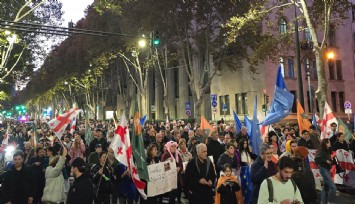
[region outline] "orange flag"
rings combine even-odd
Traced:
[[[298,100],[297,101],[297,116],[299,128],[299,132],[301,136],[303,130],[308,130],[309,132],[309,127],[311,126],[311,122],[308,119],[305,113],[303,108]]]
[[[205,131],[207,135],[210,135],[211,132],[214,131],[213,127],[211,126],[204,116],[201,115],[201,121],[200,128]]]

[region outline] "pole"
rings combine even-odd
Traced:
[[[313,114],[313,100],[311,90],[310,75],[309,60],[307,57],[306,62],[306,71],[308,83],[309,96],[310,104],[309,109],[309,113]]]
[[[295,25],[295,39],[296,57],[297,62],[298,80],[298,98],[302,107],[304,107],[304,103],[303,88],[302,72],[301,68],[300,51],[299,35],[298,30],[298,20],[297,18],[296,5],[294,0],[294,7]]]

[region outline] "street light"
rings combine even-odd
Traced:
[[[332,60],[336,57],[335,56],[334,52],[330,51],[328,52],[327,52],[326,56],[328,60]]]
[[[138,42],[139,47],[143,48],[146,47],[146,40],[144,39],[140,39]]]

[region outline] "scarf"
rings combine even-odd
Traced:
[[[223,173],[225,172],[221,172],[220,178],[218,180],[216,190],[215,200],[215,204],[220,204],[221,195],[217,191],[217,190],[226,180],[230,180],[239,183],[237,179],[236,178],[232,172],[232,174],[231,176],[227,176]],[[235,193],[237,200],[238,203],[236,204],[241,204],[243,203],[242,190],[241,188],[239,191],[235,192]]]
[[[169,153],[172,159],[174,159],[174,157],[171,152],[170,149],[171,146],[174,145],[177,147],[178,147],[178,144],[176,142],[170,141],[165,144],[166,149]],[[179,158],[178,156],[179,152],[176,148],[175,155],[175,159],[177,164],[179,162]]]

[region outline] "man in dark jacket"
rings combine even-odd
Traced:
[[[302,133],[302,138],[299,140],[298,145],[299,146],[303,146],[309,149],[314,149],[314,146],[310,138],[309,132],[307,130],[303,130]]]
[[[75,180],[68,193],[67,202],[65,203],[70,204],[84,203],[91,204],[93,203],[94,195],[94,191],[93,184],[91,180],[90,176],[86,170],[86,165],[83,159],[79,157],[74,160],[72,164],[71,171],[74,176]]]
[[[208,140],[207,147],[208,154],[206,155],[210,156],[212,155],[214,161],[215,167],[217,164],[217,162],[220,156],[224,151],[223,147],[218,140],[218,135],[217,131],[212,131],[211,136]]]
[[[250,204],[256,204],[258,200],[259,193],[260,187],[262,182],[269,177],[274,175],[277,173],[277,169],[276,164],[274,164],[271,160],[273,152],[272,147],[271,149],[269,145],[266,144],[262,144],[260,148],[260,155],[253,163],[251,167],[251,180],[253,184],[253,189]]]
[[[214,194],[213,189],[213,182],[215,181],[216,175],[214,168],[214,166],[207,156],[207,148],[205,144],[199,144],[196,146],[197,156],[189,161],[185,170],[186,182],[187,188],[192,192],[191,204],[197,204],[201,203],[206,204],[213,204],[213,198]]]
[[[93,152],[95,152],[95,149],[97,144],[101,144],[102,146],[102,151],[107,151],[107,142],[106,138],[103,137],[102,130],[100,129],[96,129],[95,133],[95,137],[90,143],[89,147],[90,153]]]
[[[30,165],[30,167],[35,184],[35,190],[34,203],[41,203],[41,199],[43,195],[43,191],[45,186],[45,171],[49,164],[49,161],[47,157],[45,157],[45,151],[42,147],[37,147],[36,152],[37,156],[33,157],[29,160],[28,165]]]
[[[28,204],[26,203],[33,204],[33,198],[35,193],[34,191],[35,187],[32,174],[29,168],[25,166],[24,161],[24,153],[21,151],[16,151],[13,156],[13,166],[10,171],[5,174],[5,176],[2,188],[2,198],[5,203],[20,204]]]

